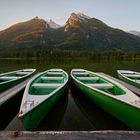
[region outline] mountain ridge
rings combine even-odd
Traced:
[[[130,31],[127,33],[130,33],[139,37],[140,37],[140,32],[138,31],[132,30],[134,31]]]
[[[28,21],[16,24],[4,30],[0,31],[0,47],[1,51],[3,49],[8,50],[9,48],[15,50],[15,51],[20,50],[31,48],[36,49],[38,45],[39,46],[45,46],[43,47],[47,49],[47,48],[51,49],[58,48],[63,50],[67,49],[76,50],[82,49],[83,50],[108,51],[140,51],[140,37],[131,34],[119,29],[113,28],[109,26],[102,21],[98,19],[87,16],[82,13],[72,13],[66,22],[65,26],[61,26],[57,24],[53,21],[52,20],[48,21],[36,17]]]

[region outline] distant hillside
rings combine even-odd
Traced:
[[[19,23],[12,26],[5,30],[1,31],[0,32],[0,48],[3,52],[3,50],[9,51],[11,49],[15,51],[19,51],[27,49],[40,49],[41,46],[43,46],[43,49],[52,49],[57,48],[63,50],[85,50],[108,51],[140,51],[140,37],[130,34],[118,29],[112,28],[107,25],[103,22],[97,19],[93,18],[91,18],[81,13],[76,14],[72,13],[65,25],[66,26],[61,27],[51,20],[48,22],[44,20],[37,17],[34,18],[26,22]]]

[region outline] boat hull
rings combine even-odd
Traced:
[[[116,100],[112,98],[101,93],[89,88],[88,87],[81,84],[76,81],[74,81],[74,82],[79,89],[80,89],[82,93],[94,103],[100,107],[104,110],[112,115],[124,123],[129,127],[133,129],[134,130],[140,130],[140,110],[136,108],[122,102],[118,100]]]
[[[32,75],[28,75],[28,76],[15,80],[11,81],[1,84],[0,85],[0,93],[1,93],[6,90],[7,90],[12,87],[24,81]]]
[[[25,129],[27,130],[31,130],[35,129],[47,114],[54,106],[58,101],[64,93],[66,88],[66,84],[64,87],[59,90],[52,96],[40,104],[32,110],[25,115],[20,118],[23,124]]]
[[[129,84],[134,86],[138,88],[140,88],[140,84],[139,84],[128,79],[127,79],[119,74],[118,73],[118,77],[122,80]]]

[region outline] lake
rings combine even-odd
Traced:
[[[130,130],[130,129],[118,120],[113,117],[92,103],[87,99],[82,94],[77,88],[73,86],[71,79],[69,82],[68,88],[65,94],[64,95],[60,100],[44,119],[41,123],[35,130],[78,130],[86,130],[84,131],[93,130]],[[117,77],[116,69],[127,69],[136,71],[140,71],[140,61],[112,61],[114,62],[101,60],[99,61],[89,60],[81,59],[83,60],[78,59],[72,60],[73,59],[61,60],[18,60],[8,59],[6,60],[0,60],[0,73],[19,69],[26,68],[36,68],[38,72],[39,72],[52,68],[61,68],[70,73],[71,69],[74,68],[82,68],[93,71],[98,72],[102,72],[106,73],[115,77]],[[20,121],[17,117],[17,115],[19,108],[23,92],[19,94],[21,95],[12,99],[15,104],[16,102],[15,106],[13,103],[13,106],[9,105],[5,108],[10,110],[9,111],[8,113],[12,115],[8,121],[8,123],[4,127],[0,129],[11,130],[24,130],[24,129]],[[3,118],[0,118],[2,123]],[[9,114],[5,114],[2,116],[7,115]],[[13,114],[10,112],[14,112]]]
[[[117,77],[117,75],[116,70],[121,69],[125,69],[137,71],[140,71],[140,60],[138,61],[106,61],[104,60],[96,61],[88,59],[74,59],[74,61],[71,57],[71,59],[67,59],[63,60],[62,59],[58,60],[49,60],[51,59],[45,60],[24,60],[10,59],[4,60],[0,59],[0,73],[5,72],[19,69],[26,68],[36,68],[38,72],[39,72],[52,68],[61,68],[68,72],[68,73],[70,72],[72,68],[82,68],[96,72],[103,72],[111,75]]]

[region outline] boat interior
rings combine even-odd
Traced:
[[[21,71],[11,72],[4,75],[2,75],[4,74],[0,75],[0,83],[5,82],[11,80],[17,79],[22,77],[33,72],[31,70],[29,71],[30,70],[25,71],[27,70],[19,70]]]
[[[130,79],[140,83],[140,74],[135,72],[130,72],[132,73],[128,72],[129,73],[125,72],[121,72],[121,74],[122,74],[126,77]]]
[[[43,95],[48,94],[52,92],[58,88],[63,85],[66,79],[66,74],[62,71],[58,70],[60,71],[56,71],[56,70],[54,71],[48,71],[45,73],[41,75],[40,75],[39,79],[38,76],[32,83],[29,89],[29,93],[31,94],[38,95]]]
[[[107,93],[114,95],[121,95],[125,94],[125,91],[124,91],[117,86],[109,82],[101,77],[98,76],[92,73],[90,73],[86,71],[77,71],[79,70],[75,71],[72,72],[75,78],[81,82],[92,88],[96,88]]]

